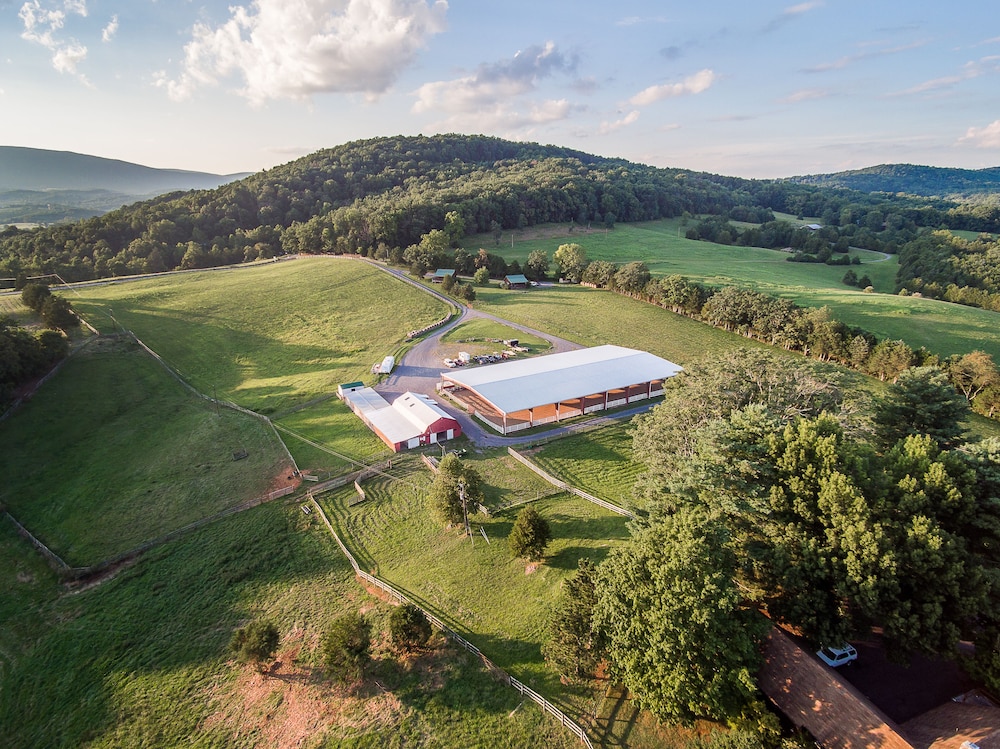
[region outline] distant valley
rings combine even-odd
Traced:
[[[210,189],[246,177],[248,173],[221,175],[193,171],[153,168],[123,161],[69,152],[0,145],[0,224],[47,224],[78,220],[102,214],[128,204],[178,190]]]

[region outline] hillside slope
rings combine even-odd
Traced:
[[[822,187],[842,188],[867,192],[899,193],[927,197],[960,198],[995,193],[1000,193],[1000,166],[976,170],[923,166],[907,164],[884,164],[863,169],[829,174],[822,174],[791,177],[788,181]]]

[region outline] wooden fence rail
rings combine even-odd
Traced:
[[[568,484],[549,474],[525,456],[521,454],[512,447],[508,447],[509,454],[551,484],[563,490],[571,493],[604,508],[621,515],[634,519],[634,515],[631,511],[601,499]]]
[[[554,717],[566,728],[579,738],[588,749],[593,749],[593,745],[582,726],[568,716],[541,695],[513,677],[486,657],[477,647],[456,632],[437,616],[412,601],[403,593],[388,583],[361,569],[356,560],[343,542],[314,496],[309,492],[309,498],[313,506],[356,573],[357,577],[382,591],[394,601],[413,605],[420,610],[430,623],[471,653],[477,656],[490,671],[500,676],[502,680],[520,693],[535,702],[546,712]]]

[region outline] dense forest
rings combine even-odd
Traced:
[[[824,187],[844,188],[869,193],[874,192],[950,198],[1000,193],[1000,167],[975,170],[923,166],[907,164],[884,164],[863,169],[836,173],[794,177],[789,181]]]
[[[514,229],[548,222],[634,222],[689,214],[722,216],[737,221],[768,221],[772,211],[822,218],[823,224],[853,228],[850,242],[859,247],[883,243],[872,227],[886,226],[913,235],[926,226],[989,231],[1000,227],[1000,210],[990,207],[818,188],[789,182],[759,181],[653,167],[552,146],[512,142],[484,136],[447,135],[431,137],[392,137],[353,142],[325,150],[213,190],[170,194],[74,224],[25,231],[9,228],[0,234],[0,275],[20,279],[54,271],[68,281],[234,263],[298,252],[373,253],[415,245],[429,230],[441,228],[449,211],[459,214],[465,234]]]

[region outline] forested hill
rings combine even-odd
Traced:
[[[1000,194],[1000,166],[977,170],[932,167],[906,164],[886,164],[858,170],[835,173],[792,177],[788,181],[823,187],[845,188],[870,193],[876,192],[930,197],[963,198],[987,194]]]
[[[821,189],[789,182],[756,181],[647,166],[552,146],[511,142],[484,136],[387,137],[354,142],[322,151],[216,189],[163,196],[78,223],[28,231],[7,230],[0,237],[0,276],[15,277],[54,271],[71,280],[217,265],[295,252],[357,252],[368,255],[414,244],[428,231],[444,227],[446,213],[456,212],[467,234],[511,229],[547,222],[632,222],[689,214],[714,214],[741,221],[769,221],[772,210],[807,216],[839,216],[846,205],[854,205],[856,216],[886,205],[914,226],[964,225],[968,217],[950,213],[955,206]],[[980,223],[994,223],[995,216],[974,218]]]

